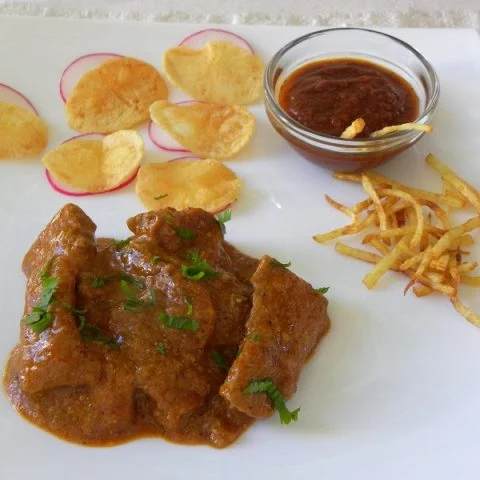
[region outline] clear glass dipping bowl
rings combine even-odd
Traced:
[[[438,102],[440,91],[439,80],[432,66],[421,53],[405,42],[390,35],[373,30],[356,28],[333,28],[314,32],[295,39],[286,45],[276,53],[267,66],[264,79],[265,104],[267,114],[272,125],[302,156],[315,163],[339,171],[361,171],[375,167],[415,144],[425,133],[417,131],[401,131],[376,139],[363,138],[348,140],[316,132],[299,123],[284,112],[278,102],[278,95],[282,84],[287,77],[305,64],[321,60],[336,58],[356,58],[369,61],[391,70],[405,79],[414,88],[419,100],[419,115],[415,122],[426,124],[431,123]]]

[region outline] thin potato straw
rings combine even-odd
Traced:
[[[376,264],[382,260],[382,256],[349,246],[338,241],[335,246],[336,253],[363,261],[367,263]],[[437,291],[445,295],[450,296],[454,295],[455,291],[451,286],[435,284],[433,281],[426,277],[421,275],[416,280],[416,281]],[[414,275],[413,271],[409,270],[404,272],[401,272],[410,277]],[[390,269],[399,272],[401,271],[394,264]],[[480,286],[480,276],[477,284]]]
[[[367,176],[362,175],[362,185],[365,191],[371,198],[376,209],[381,230],[383,231],[387,230],[387,219],[384,208],[380,200],[378,195],[373,186],[371,182]]]
[[[325,195],[325,198],[329,204],[330,205],[334,208],[338,210],[351,218],[355,224],[357,220],[357,216],[353,209],[350,208],[338,202],[333,199],[328,195]]]
[[[459,313],[471,323],[477,327],[480,327],[480,316],[476,314],[470,309],[463,304],[458,298],[457,296],[452,296],[450,300],[453,305],[457,311]]]
[[[473,287],[480,287],[480,276],[476,276],[464,275],[462,273],[461,278],[461,284]]]
[[[433,131],[433,129],[430,125],[415,123],[404,123],[404,124],[389,126],[385,127],[370,134],[370,138],[378,138],[395,132],[409,130],[422,132],[429,133]]]
[[[422,238],[424,226],[424,217],[419,204],[414,198],[413,196],[408,193],[399,190],[389,189],[379,189],[378,193],[384,195],[397,197],[411,203],[415,211],[416,217],[416,230],[409,244],[410,248],[414,248],[420,244]]]
[[[458,190],[474,207],[480,213],[480,194],[470,185],[444,164],[432,154],[428,154],[425,161],[442,175],[442,179]]]
[[[369,289],[373,289],[375,287],[382,276],[405,255],[404,251],[402,250],[401,245],[406,245],[410,242],[407,236],[402,238],[398,244],[385,256],[379,261],[374,269],[364,277],[363,282]]]
[[[428,200],[437,203],[445,204],[453,208],[461,208],[465,206],[465,200],[458,194],[451,192],[447,192],[444,194],[439,194],[407,186],[399,182],[390,179],[375,172],[368,171],[363,174],[368,176],[371,181],[375,184],[384,183],[389,185],[393,188],[409,193],[420,200]],[[339,172],[335,172],[333,177],[339,180],[361,183],[361,175],[357,174]]]
[[[357,135],[361,133],[365,127],[365,122],[363,118],[357,118],[344,130],[340,136],[340,138],[345,139],[354,139]]]
[[[422,297],[427,296],[433,293],[433,289],[424,285],[421,284],[414,287],[413,290],[416,297]]]

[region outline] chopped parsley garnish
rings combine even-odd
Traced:
[[[131,239],[129,238],[122,240],[117,240],[113,239],[112,241],[117,251],[120,250],[126,246],[131,242]]]
[[[321,288],[316,288],[315,291],[321,294],[324,294],[328,292],[330,287],[319,287]]]
[[[134,293],[129,286],[128,282],[122,279],[120,283],[120,287],[122,291],[127,298],[127,300],[124,304],[123,308],[125,310],[137,313],[146,308],[154,307],[156,303],[156,299],[154,290],[150,288],[149,291],[150,298],[148,301],[138,298]]]
[[[178,235],[182,238],[187,239],[194,239],[197,237],[197,233],[191,231],[187,229],[180,227],[176,227],[175,230]]]
[[[156,255],[152,257],[151,260],[152,265],[157,265],[160,260],[160,257]]]
[[[165,198],[168,197],[168,194],[162,194],[160,195],[159,195],[155,197],[154,196],[154,200],[160,200]]]
[[[186,317],[178,316],[171,316],[166,313],[167,312],[163,312],[159,314],[159,321],[164,325],[169,328],[188,331],[195,331],[199,328],[199,324],[196,320]]]
[[[275,259],[272,259],[271,264],[272,267],[288,268],[291,266],[292,262],[290,261],[286,263],[282,263]]]
[[[157,345],[157,349],[158,353],[162,355],[166,355],[167,351],[165,344],[163,342],[159,342]]]
[[[183,276],[191,280],[198,281],[198,280],[212,278],[220,274],[219,272],[215,272],[206,260],[202,259],[198,253],[194,252],[188,252],[187,257],[191,263],[191,265],[181,265],[181,271]]]
[[[96,326],[85,321],[84,323],[79,325],[78,328],[82,340],[87,341],[92,341],[103,344],[109,348],[114,349],[119,349],[119,344],[112,337],[106,336],[101,334],[100,328]]]
[[[145,286],[143,281],[136,279],[132,276],[124,273],[120,273],[116,274],[113,274],[105,276],[93,277],[91,281],[90,280],[90,285],[95,288],[98,288],[103,286],[107,283],[113,280],[122,280],[131,285],[133,285],[138,289],[143,289]]]
[[[228,371],[229,367],[226,362],[222,355],[218,352],[216,351],[212,351],[211,356],[212,359],[220,370],[224,371]]]
[[[227,233],[226,232],[226,228],[224,224],[231,220],[232,213],[231,209],[227,209],[216,216],[217,221],[223,234]]]
[[[23,318],[23,322],[31,328],[34,332],[39,333],[43,332],[50,324],[53,320],[52,313],[48,312],[48,308],[53,302],[53,296],[58,287],[59,279],[48,275],[48,271],[53,260],[52,258],[40,272],[40,276],[42,287],[42,291],[37,305],[32,308],[32,313]]]
[[[87,322],[85,315],[86,312],[87,314],[87,309],[78,309],[74,307],[67,303],[63,303],[64,307],[76,317],[78,321],[78,329],[81,330],[83,329]]]
[[[248,386],[244,389],[244,393],[250,394],[261,393],[267,394],[271,401],[274,407],[279,413],[280,419],[282,424],[288,424],[298,419],[299,408],[293,411],[291,411],[287,408],[284,400],[273,379],[269,378],[252,380]]]
[[[172,214],[168,213],[167,213],[164,218],[167,223],[172,224],[174,221],[175,223],[175,218]]]
[[[262,335],[258,334],[255,334],[251,335],[250,339],[253,341],[258,342],[262,339]]]
[[[193,312],[193,306],[191,300],[191,298],[187,296],[184,296],[183,298],[186,305],[186,312],[187,316],[190,316]]]
[[[119,348],[118,343],[112,338],[101,334],[100,328],[88,322],[85,316],[87,309],[78,309],[66,303],[63,303],[64,307],[72,313],[77,318],[78,322],[77,326],[81,339],[87,341],[93,341],[105,344],[108,348],[115,349]]]
[[[239,346],[236,354],[236,358],[238,358],[242,352],[242,346]]]

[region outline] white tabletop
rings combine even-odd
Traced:
[[[336,26],[413,27],[465,27],[480,28],[480,0],[366,0],[174,0],[0,0],[0,14],[47,16],[81,18],[105,18],[190,23],[263,24]]]

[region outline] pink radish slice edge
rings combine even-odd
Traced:
[[[162,150],[169,152],[180,153],[190,153],[190,151],[182,146],[180,143],[164,130],[152,121],[150,121],[148,127],[148,134],[151,140],[154,145]],[[194,100],[183,100],[185,101],[175,102],[174,105],[186,105],[190,104],[205,103],[200,101]]]
[[[202,158],[195,156],[191,155],[187,155],[185,156],[175,157],[175,158],[168,160],[168,162],[181,161],[187,161],[202,160]]]
[[[211,215],[217,215],[222,212],[228,209],[233,207],[233,204],[234,206],[236,202],[233,202],[226,205],[226,206],[214,212],[210,212],[213,214]]]
[[[56,192],[66,196],[77,197],[81,197],[97,195],[111,193],[121,189],[127,186],[132,183],[135,179],[138,173],[139,168],[135,172],[129,179],[113,188],[99,192],[76,192],[66,189],[59,184],[51,175],[49,171],[45,168],[45,173],[47,180],[50,185]]]
[[[32,111],[35,115],[40,116],[37,110],[29,99],[24,95],[14,88],[0,82],[0,101],[22,107]]]
[[[110,193],[121,189],[132,183],[135,179],[138,173],[138,168],[130,178],[113,188],[99,192],[88,192],[74,191],[67,189],[70,187],[65,187],[55,180],[47,169],[45,169],[45,174],[48,182],[55,191],[63,195],[74,197],[82,197]],[[66,140],[61,144],[64,144],[76,140],[100,140],[106,135],[99,133],[88,133],[77,135]]]
[[[170,136],[167,132],[163,130],[152,121],[150,121],[148,127],[148,134],[153,144],[160,149],[168,152],[183,153],[187,153],[190,151],[180,145],[180,143]]]
[[[106,61],[124,57],[123,55],[112,53],[92,53],[81,56],[74,60],[66,67],[62,73],[59,84],[59,93],[64,103],[66,102],[73,89],[80,79],[86,72],[95,68],[106,62]]]
[[[207,43],[211,41],[223,41],[231,43],[247,51],[252,54],[256,54],[250,43],[240,36],[234,33],[221,29],[212,28],[199,31],[188,36],[180,42],[179,46],[183,46],[195,49],[200,49]]]

